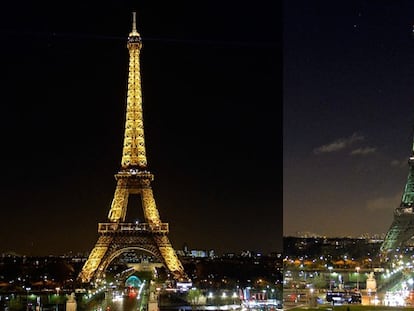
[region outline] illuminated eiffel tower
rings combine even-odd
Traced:
[[[394,210],[394,218],[392,223],[380,248],[380,256],[382,261],[387,261],[394,258],[392,257],[400,252],[402,247],[406,245],[414,236],[414,209],[413,211],[414,203],[414,139],[413,141],[412,152],[408,161],[409,167],[409,171],[407,180],[402,197],[400,205]]]
[[[98,224],[99,238],[77,279],[83,283],[92,282],[99,282],[104,278],[105,270],[114,259],[124,252],[135,250],[142,250],[150,253],[161,262],[162,262],[176,280],[187,280],[183,267],[176,254],[167,236],[169,229],[168,223],[162,223],[159,214],[153,195],[151,186],[154,176],[148,171],[144,135],[141,88],[140,65],[140,51],[142,47],[142,40],[136,29],[136,20],[134,11],[133,18],[132,32],[129,34],[127,46],[129,51],[129,67],[127,101],[125,130],[121,165],[121,169],[115,176],[117,183],[114,196],[108,216],[108,222]],[[125,223],[129,194],[140,195],[144,213],[145,223]]]

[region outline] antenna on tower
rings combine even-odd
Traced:
[[[134,33],[137,32],[136,25],[136,12],[132,12],[133,16],[132,32]]]
[[[135,37],[140,36],[138,32],[137,33],[136,22],[136,12],[132,12],[133,14],[132,30],[130,34],[128,35],[131,37]]]

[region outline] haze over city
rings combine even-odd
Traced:
[[[358,236],[364,233],[386,233],[393,219],[393,211],[399,204],[408,173],[408,161],[412,148],[414,120],[414,39],[413,35],[414,5],[412,1],[389,2],[367,1],[284,1],[283,72],[284,85],[283,90],[283,150],[284,235],[294,235],[299,231],[308,231],[330,236]]]

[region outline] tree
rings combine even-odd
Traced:
[[[200,289],[193,288],[189,290],[187,294],[187,300],[190,304],[192,307],[198,304],[199,304],[200,297],[202,294]]]
[[[319,289],[326,288],[328,286],[328,282],[327,281],[323,276],[322,274],[315,274],[313,278],[312,283],[314,287],[315,288]]]

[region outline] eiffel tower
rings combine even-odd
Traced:
[[[413,143],[411,155],[408,161],[409,167],[409,171],[407,181],[403,193],[400,205],[394,210],[394,218],[392,223],[380,248],[380,256],[382,261],[388,261],[413,237],[414,237],[414,209],[413,211],[414,203],[414,139]]]
[[[169,229],[168,223],[162,223],[154,198],[151,186],[154,177],[147,168],[147,162],[145,146],[141,89],[140,64],[140,51],[142,47],[142,39],[136,28],[136,15],[133,11],[132,30],[128,37],[127,45],[129,52],[129,65],[126,118],[122,156],[121,168],[115,176],[117,183],[107,222],[98,224],[98,240],[77,279],[83,283],[92,282],[99,283],[104,278],[105,270],[114,259],[124,252],[132,250],[142,250],[150,253],[161,262],[162,262],[176,280],[186,280],[187,278],[182,265],[177,256],[167,236]],[[144,214],[145,223],[125,223],[129,194],[140,195]]]

